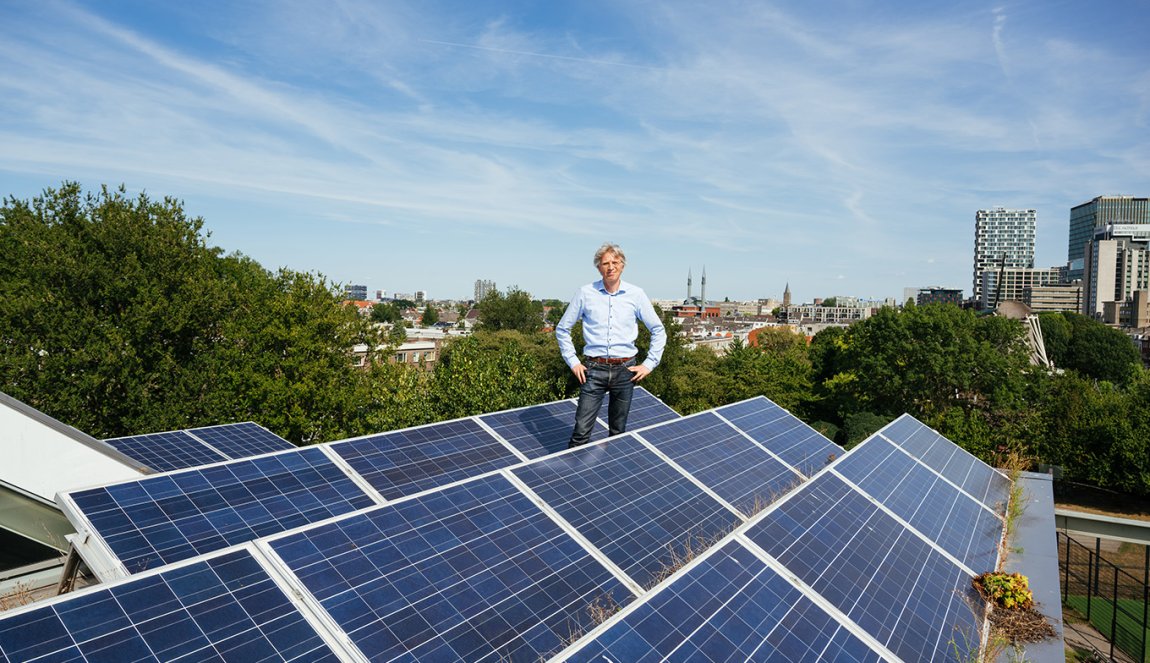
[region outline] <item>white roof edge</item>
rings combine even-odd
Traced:
[[[153,469],[124,454],[111,446],[30,406],[0,391],[0,404],[5,405],[30,418],[64,435],[85,446],[141,473],[151,473]]]

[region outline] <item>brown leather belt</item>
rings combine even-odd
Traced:
[[[635,356],[624,358],[593,357],[589,356],[585,357],[586,361],[594,363],[610,365],[618,365],[623,364],[634,359]]]

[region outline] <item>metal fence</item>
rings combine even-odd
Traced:
[[[1094,539],[1093,549],[1058,531],[1059,563],[1062,580],[1062,604],[1080,613],[1110,642],[1110,652],[1103,652],[1113,659],[1121,658],[1116,649],[1136,661],[1148,662],[1147,627],[1150,615],[1150,547],[1146,547],[1140,578],[1123,568],[1102,557],[1100,539]]]

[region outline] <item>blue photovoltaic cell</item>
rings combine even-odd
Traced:
[[[239,423],[192,429],[187,432],[206,442],[214,448],[234,459],[256,456],[296,448],[290,442],[252,422]]]
[[[463,419],[335,443],[330,446],[387,499],[394,499],[505,467],[521,461],[503,444],[473,420]]]
[[[843,449],[826,438],[794,416],[764,397],[749,400],[718,408],[717,412],[790,465],[810,477],[843,453]]]
[[[185,559],[376,504],[318,448],[313,448],[186,471],[72,493],[72,500],[130,573]]]
[[[528,458],[533,459],[567,449],[574,423],[576,407],[576,401],[566,400],[541,405],[489,414],[478,418],[486,424]],[[607,437],[607,427],[596,420],[592,430],[591,440],[596,441]]]
[[[627,431],[633,431],[647,426],[680,418],[680,415],[649,392],[641,387],[635,387],[632,396],[632,400],[627,423]],[[604,422],[608,422],[608,411],[609,397],[606,397],[600,409],[599,418]]]
[[[200,466],[228,460],[228,458],[216,452],[184,431],[173,431],[134,436],[108,439],[103,441],[117,450],[157,471],[162,472]]]
[[[765,661],[791,662],[818,661],[862,662],[881,661],[881,657],[740,544],[732,540],[652,596],[570,657],[571,661],[626,661],[630,663],[651,663],[664,660],[724,662]]]
[[[907,661],[954,661],[957,646],[961,658],[980,642],[980,621],[975,615],[982,603],[972,589],[970,576],[833,474],[824,474],[795,491],[791,497],[746,531],[748,537],[899,657]]]
[[[668,566],[673,550],[679,555],[686,543],[696,550],[709,544],[741,523],[740,518],[711,497],[628,433],[614,440],[579,448],[574,452],[541,459],[511,470],[551,507],[640,585],[648,586],[658,581]]]
[[[766,506],[801,483],[803,478],[714,414],[709,412],[655,426],[638,434],[682,467],[722,498],[749,516]]]
[[[248,551],[241,550],[176,569],[103,588],[96,586],[44,607],[0,615],[0,660],[14,662],[51,661],[81,662],[154,660],[169,661],[335,661],[339,660]]]
[[[904,415],[879,433],[945,477],[1000,514],[1004,514],[1010,495],[1010,479],[909,415]]]
[[[836,470],[978,574],[997,568],[998,546],[1002,536],[1003,522],[979,503],[944,480],[931,470],[918,463],[880,436],[872,436],[835,465]]]
[[[502,475],[495,474],[270,541],[270,545],[369,660],[388,660],[539,661],[560,650],[568,637],[593,627],[588,605],[626,604],[632,595],[614,576]]]

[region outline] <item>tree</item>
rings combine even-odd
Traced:
[[[763,395],[785,409],[794,412],[802,410],[811,397],[811,366],[805,338],[784,328],[762,328],[756,336],[756,345],[745,345],[736,339],[719,359],[716,369],[724,384],[725,400],[732,402]]]
[[[427,304],[421,317],[421,325],[428,327],[435,325],[439,320],[439,316],[438,311],[429,304]]]
[[[542,306],[541,302],[533,301],[529,293],[512,286],[505,295],[497,290],[491,290],[477,306],[479,310],[479,329],[486,331],[514,330],[526,333],[535,333],[541,331],[543,323]]]
[[[1038,315],[1043,344],[1048,358],[1056,367],[1062,367],[1068,355],[1068,351],[1071,334],[1071,326],[1069,320],[1060,312],[1045,312]]]
[[[399,345],[405,342],[407,338],[406,326],[402,321],[391,324],[387,331],[387,339],[390,344]]]
[[[889,417],[880,416],[869,412],[861,411],[848,414],[844,419],[843,431],[843,447],[849,449],[863,441],[882,428],[890,421]]]
[[[360,342],[374,348],[376,336],[353,308],[342,306],[340,292],[321,278],[285,271],[272,275],[250,259],[208,246],[200,218],[188,218],[178,200],[127,196],[124,188],[83,194],[78,184],[67,183],[28,202],[8,197],[0,210],[0,371],[2,391],[98,438],[254,419],[292,441],[306,442],[343,436],[363,392],[363,375],[352,367],[351,348]]]
[[[371,312],[369,317],[372,322],[392,324],[402,321],[402,311],[392,303],[380,302],[372,306]]]
[[[881,308],[875,315],[850,326],[836,345],[842,345],[836,357],[835,375],[823,380],[824,394],[837,402],[840,416],[859,410],[892,417],[907,411],[920,419],[955,405],[968,406],[983,402],[1005,404],[1022,394],[1029,365],[1023,326],[1016,321],[994,316],[977,317],[971,312],[952,305],[931,304],[899,310]]]
[[[453,339],[444,346],[435,370],[432,395],[438,417],[449,419],[562,399],[570,371],[560,357],[554,336],[542,334],[525,334],[512,329],[496,332],[478,332],[470,336]]]
[[[1070,324],[1071,332],[1065,355],[1061,364],[1063,368],[1073,369],[1086,376],[1119,384],[1126,384],[1134,374],[1134,369],[1141,365],[1138,350],[1127,335],[1102,323],[1078,314],[1063,312],[1063,316]]]

